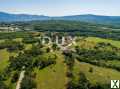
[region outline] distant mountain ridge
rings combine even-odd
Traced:
[[[11,14],[3,12],[0,12],[0,22],[8,22],[23,21],[32,21],[39,20],[37,21],[41,20],[39,21],[44,20],[66,20],[79,21],[90,22],[94,23],[107,24],[120,24],[120,16],[107,16],[95,15],[89,14],[81,15],[77,15],[65,16],[53,17],[41,15],[36,15],[22,14]]]
[[[21,14],[10,14],[8,13],[0,12],[0,22],[7,22],[20,21],[27,21],[40,20],[49,20],[49,17],[47,16],[39,15],[35,15]]]

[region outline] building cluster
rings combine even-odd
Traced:
[[[19,31],[21,30],[17,27],[0,27],[0,32],[14,32]]]

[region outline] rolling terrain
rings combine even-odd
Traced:
[[[71,21],[53,20],[51,21],[38,21],[22,22],[12,23],[12,27],[13,25],[20,28],[20,31],[10,32],[0,32],[0,66],[1,64],[0,71],[0,89],[13,89],[20,88],[16,86],[19,85],[21,89],[77,89],[110,89],[110,80],[120,80],[120,35],[119,37],[120,32],[119,30],[113,29],[112,25],[103,25],[83,22]],[[65,43],[60,46],[55,43],[56,36],[65,37]],[[52,41],[50,44],[43,44],[39,37],[43,37],[45,36],[50,37]],[[2,24],[2,22],[1,26],[11,26],[11,23]],[[76,39],[72,40],[67,37],[76,37]],[[45,39],[46,43],[49,40]],[[25,30],[29,28],[31,30]],[[25,72],[23,77],[23,71]],[[22,79],[20,75],[20,74],[22,74]],[[19,78],[20,80],[21,83],[19,83]],[[102,28],[106,27],[107,29]],[[61,39],[58,40],[61,41]]]

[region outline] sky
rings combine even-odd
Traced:
[[[116,16],[120,16],[120,0],[0,0],[0,12],[6,12],[18,14],[29,14],[38,15],[55,16],[62,16],[73,15],[88,14],[103,15]]]

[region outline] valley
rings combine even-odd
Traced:
[[[15,26],[21,30],[17,31],[12,31],[14,32],[8,31],[1,31],[0,34],[0,89],[110,89],[110,80],[120,80],[120,36],[119,38],[120,30],[102,29],[101,25],[81,22],[67,21],[53,21],[48,21],[22,22],[12,23]],[[52,43],[48,44],[47,45],[48,39],[43,39],[47,42],[44,45],[39,37],[43,38],[47,36],[51,38]],[[56,42],[56,36],[59,37],[59,42],[61,42],[63,36],[65,38],[65,43],[59,46]],[[11,26],[11,23],[5,23],[4,26]],[[77,39],[71,40],[67,37],[75,37]],[[104,25],[106,28],[108,25]],[[31,30],[25,30],[29,28]],[[22,77],[21,79],[20,74]],[[19,87],[16,86],[21,86]]]

